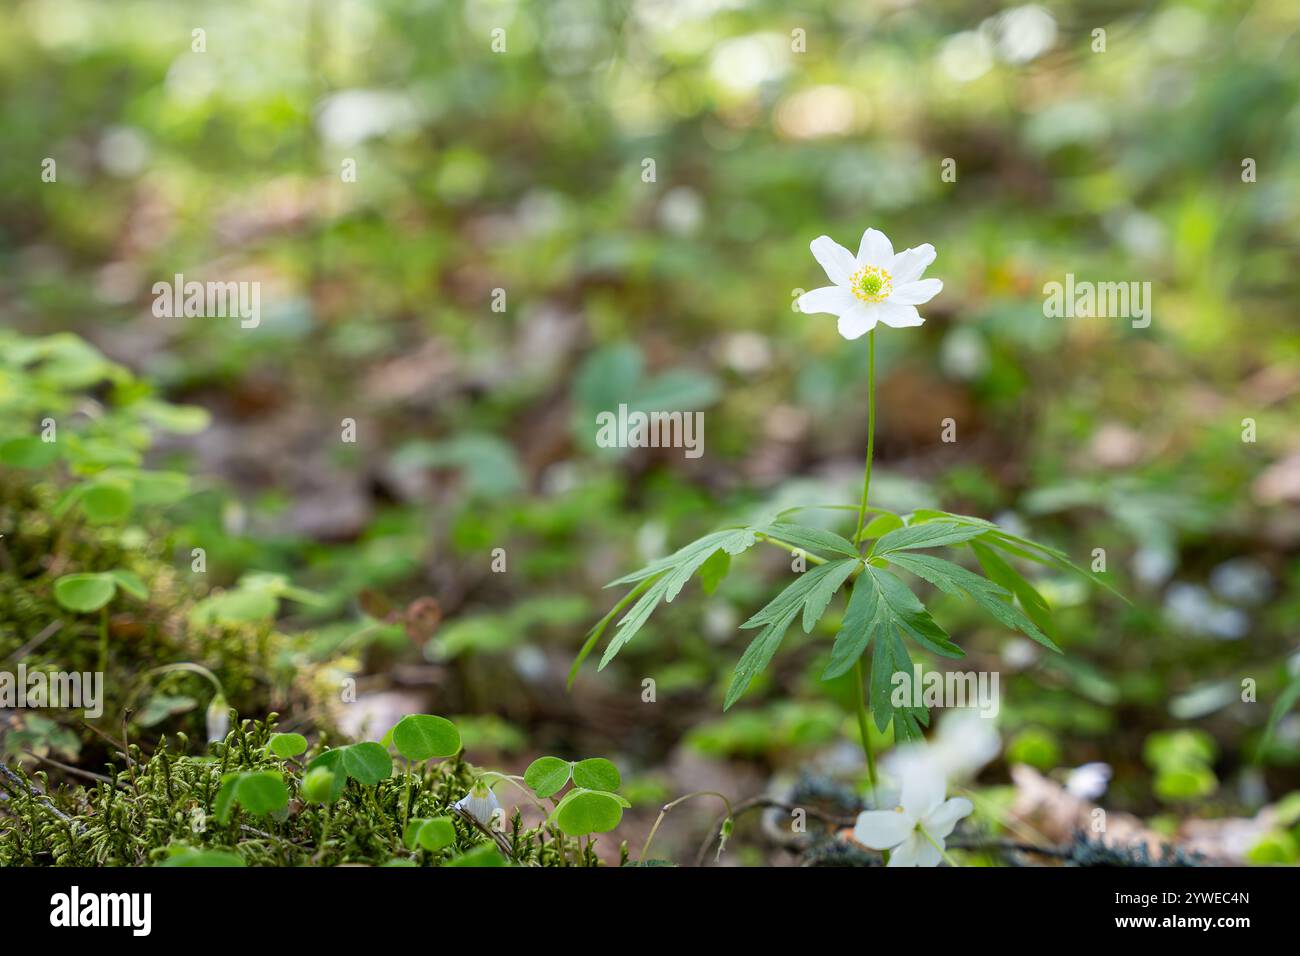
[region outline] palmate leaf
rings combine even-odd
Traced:
[[[754,678],[767,667],[791,625],[802,609],[804,631],[809,632],[826,609],[837,590],[855,569],[863,566],[857,557],[824,564],[801,574],[768,604],[743,624],[742,628],[762,627],[762,631],[751,643],[738,663],[724,701],[724,710],[729,709],[746,691]]]
[[[858,551],[847,539],[834,532],[807,526],[779,522],[754,528],[753,531],[766,537],[775,539],[810,553],[822,556],[826,553],[843,557],[858,558]]]
[[[906,673],[911,680],[913,673],[913,663],[897,630],[891,627],[884,627],[878,632],[873,652],[870,679],[870,709],[878,729],[882,732],[894,721],[896,743],[922,740],[920,726],[929,726],[929,713],[924,707],[908,707],[895,708],[892,699],[894,673]]]
[[[1077,574],[1100,586],[1127,603],[1129,599],[1098,575],[1072,562],[1063,551],[1011,533],[991,522],[975,517],[928,509],[919,509],[911,516],[911,527],[933,524],[954,524],[983,528],[983,534],[978,536],[980,543],[997,548],[1014,556]]]
[[[822,676],[823,681],[832,679],[848,672],[875,636],[903,634],[931,652],[953,658],[964,656],[964,652],[950,640],[943,628],[935,622],[915,595],[897,576],[884,569],[869,565],[856,581],[843,624],[833,646],[831,660]],[[876,654],[882,653],[877,645]]]
[[[1014,595],[1031,621],[1047,635],[1055,634],[1055,625],[1051,618],[1050,606],[1037,589],[994,550],[977,541],[971,544],[972,550],[988,578]]]
[[[968,596],[1004,625],[1021,632],[1052,650],[1061,653],[1061,649],[1028,617],[1011,603],[1013,592],[954,563],[930,555],[893,553],[886,560],[917,575],[949,594]]]
[[[889,532],[878,539],[871,552],[871,556],[884,556],[899,550],[935,547],[963,542],[982,535],[986,533],[985,529],[977,526],[946,522],[931,522],[923,524],[905,527]]]

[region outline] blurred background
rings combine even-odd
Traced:
[[[1217,849],[1254,862],[1296,862],[1300,799],[1300,656],[1300,433],[1300,106],[1300,17],[1292,1],[1042,4],[689,0],[501,2],[442,0],[240,0],[228,3],[10,0],[0,27],[0,316],[12,339],[73,332],[130,374],[134,388],[207,413],[158,436],[143,461],[190,478],[189,493],[128,520],[111,543],[190,604],[248,588],[249,571],[280,575],[312,599],[274,604],[250,642],[282,641],[253,666],[247,708],[277,706],[296,726],[376,735],[411,710],[455,717],[475,763],[520,770],[539,753],[615,758],[636,808],[618,832],[636,847],[663,801],[702,788],[739,798],[860,776],[847,684],[820,685],[838,610],[812,635],[790,634],[781,658],[738,706],[723,716],[722,691],[748,636],[736,630],[789,570],[781,552],[748,555],[711,597],[695,591],[663,610],[605,672],[586,665],[568,694],[564,679],[587,630],[618,598],[602,584],[718,526],[800,503],[856,502],[867,427],[865,343],[841,340],[832,317],[794,312],[797,293],[827,283],[807,244],[823,232],[853,250],[867,225],[884,230],[898,249],[932,242],[945,291],[922,309],[924,327],[879,333],[875,503],[900,511],[929,506],[990,518],[1092,562],[1096,548],[1131,608],[1072,579],[1041,577],[1067,655],[1054,658],[944,595],[926,595],[974,669],[1002,674],[1001,755],[979,778],[993,811],[1026,796],[1010,767],[1035,767],[1034,785],[1082,795],[1185,843],[1217,820],[1251,824]],[[619,405],[705,412],[704,451],[597,448],[595,414]],[[1152,322],[1043,316],[1044,286],[1066,277],[1152,283]],[[185,279],[260,282],[262,320],[156,317],[152,285]],[[50,596],[37,559],[0,594],[0,651],[14,656],[40,626],[19,605]],[[153,734],[201,721],[210,692],[182,673],[151,698]],[[128,669],[194,659],[225,680],[229,642],[190,614],[184,654],[118,661]],[[27,718],[10,748],[77,763],[93,745],[69,729]],[[664,825],[662,855],[693,854],[717,808],[689,804]],[[42,417],[16,379],[0,380],[3,436],[33,433]],[[791,857],[739,837],[731,862],[787,862]],[[283,690],[310,670],[329,691],[318,706]],[[92,426],[106,395],[93,387],[68,404]],[[13,537],[23,519],[11,468],[4,514]],[[1070,771],[1099,761],[1112,771],[1100,788]]]

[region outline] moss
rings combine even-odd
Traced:
[[[329,729],[330,719],[325,703],[332,688],[328,670],[308,655],[309,634],[283,634],[269,622],[194,626],[188,614],[205,589],[171,563],[172,528],[160,520],[124,526],[93,526],[71,512],[54,519],[62,491],[52,482],[32,479],[28,472],[0,471],[0,528],[8,529],[0,542],[0,655],[6,670],[55,670],[84,673],[104,669],[102,715],[93,722],[101,733],[86,727],[81,709],[9,709],[0,718],[0,757],[31,760],[29,753],[97,769],[110,753],[102,733],[119,735],[128,709],[131,738],[153,743],[164,730],[206,738],[205,712],[216,691],[207,680],[193,672],[153,673],[160,666],[184,662],[198,664],[219,675],[226,702],[243,713],[286,712],[302,723]],[[74,614],[60,607],[53,595],[54,581],[64,574],[125,569],[137,574],[150,590],[147,601],[121,594],[100,614]]]
[[[146,758],[138,744],[126,748],[131,758],[94,785],[65,785],[51,790],[48,775],[0,770],[0,790],[8,797],[0,805],[0,866],[134,866],[158,864],[182,849],[234,853],[247,865],[299,865],[384,864],[396,861],[435,866],[476,847],[496,843],[503,856],[523,865],[597,865],[592,843],[561,839],[551,828],[525,828],[518,813],[494,839],[453,811],[452,804],[470,790],[475,768],[458,758],[415,771],[409,786],[403,774],[369,788],[350,779],[337,803],[327,806],[305,802],[299,790],[301,765],[324,748],[321,743],[299,761],[283,761],[268,754],[265,746],[275,725],[275,714],[264,721],[244,721],[208,752],[195,752],[184,734],[164,741]],[[287,810],[256,817],[237,807],[224,825],[216,817],[214,803],[224,772],[270,770],[282,772],[291,796]],[[453,815],[457,842],[443,851],[407,850],[402,841],[403,823],[410,818]]]

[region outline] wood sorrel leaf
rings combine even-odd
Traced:
[[[447,757],[456,754],[461,748],[462,743],[459,731],[451,721],[438,716],[417,714],[404,716],[392,729],[392,742],[400,754],[410,760],[421,761],[437,757]]]
[[[612,791],[618,789],[621,784],[621,776],[616,766],[606,758],[588,758],[573,764],[573,777],[576,787],[599,791]]]
[[[532,762],[524,773],[524,781],[539,798],[546,798],[560,791],[568,783],[573,768],[569,762],[553,756],[543,756]]]

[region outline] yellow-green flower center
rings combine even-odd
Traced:
[[[864,303],[877,303],[885,300],[892,292],[892,277],[888,272],[877,266],[868,265],[861,269],[852,276],[850,284],[854,296]]]

